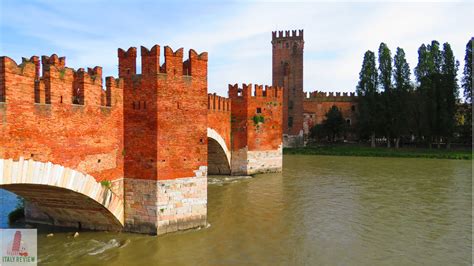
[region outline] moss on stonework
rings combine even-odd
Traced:
[[[111,181],[109,180],[104,180],[100,181],[101,185],[105,187],[110,189],[111,187]]]
[[[264,119],[265,120],[263,116],[261,115],[254,115],[252,119],[255,125],[258,125],[260,123],[264,123]]]
[[[66,70],[65,69],[61,69],[59,73],[60,79],[64,79],[65,74]]]

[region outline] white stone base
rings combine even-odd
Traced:
[[[241,149],[238,151],[232,153],[232,175],[249,175],[262,173],[275,172],[282,172],[282,163],[283,159],[282,148],[281,144],[278,149],[274,150],[260,151],[248,151],[247,148]]]
[[[157,180],[125,179],[125,228],[127,231],[143,233],[160,234],[193,228],[205,225],[207,220],[207,167],[203,166],[200,169],[195,171],[195,176],[188,178],[181,178],[169,180]]]

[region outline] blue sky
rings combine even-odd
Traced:
[[[209,51],[209,91],[227,95],[227,83],[246,83],[271,84],[271,30],[305,29],[304,91],[354,91],[356,86],[364,52],[369,49],[375,52],[382,41],[388,44],[393,54],[397,47],[404,48],[412,71],[416,65],[418,47],[435,39],[441,43],[449,42],[461,64],[459,74],[463,73],[465,44],[474,34],[473,18],[474,2],[420,2],[416,3],[398,2],[330,2],[308,1],[299,2],[243,1],[226,2],[222,1],[81,1],[18,1],[0,0],[0,53],[21,62],[21,57],[48,55],[55,53],[66,58],[67,65],[74,68],[100,66],[104,67],[104,76],[117,76],[117,48],[139,47],[143,45],[150,48],[155,44],[168,45],[175,49],[184,47],[185,51],[192,48],[199,52]]]

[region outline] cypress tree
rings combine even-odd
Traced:
[[[407,63],[404,50],[398,47],[394,58],[393,81],[394,79],[393,96],[393,106],[392,113],[393,111],[394,122],[392,128],[394,134],[396,138],[395,144],[396,148],[400,148],[399,147],[400,138],[401,134],[408,133],[409,124],[408,119],[410,106],[408,105],[411,88],[410,81],[410,71],[409,64]]]
[[[419,54],[418,64],[415,70],[415,74],[419,83],[419,87],[417,89],[418,99],[422,105],[421,116],[421,126],[423,134],[426,138],[430,147],[434,138],[440,147],[440,137],[442,134],[442,126],[441,117],[443,106],[443,89],[442,72],[443,56],[439,46],[439,42],[433,40],[430,45],[425,46],[424,44],[420,47],[418,52]]]
[[[414,94],[417,104],[414,108],[414,112],[416,120],[416,125],[417,133],[419,138],[425,137],[429,144],[431,149],[432,130],[430,126],[430,113],[432,108],[431,85],[431,75],[433,71],[434,66],[428,47],[423,43],[418,50],[418,63],[415,69],[415,74],[418,84],[418,85]]]
[[[387,45],[382,42],[379,47],[378,53],[379,57],[378,59],[379,63],[379,83],[382,90],[381,99],[383,103],[381,106],[381,110],[382,118],[381,122],[382,130],[385,134],[387,139],[387,147],[390,147],[394,119],[393,115],[394,109],[393,111],[394,106],[392,88],[392,62],[391,53]]]
[[[442,60],[442,64],[441,68],[442,78],[440,89],[440,96],[439,102],[441,111],[439,121],[441,135],[445,137],[447,141],[447,148],[450,148],[450,140],[453,134],[455,126],[455,121],[456,105],[458,100],[459,94],[458,92],[457,73],[459,66],[459,62],[455,60],[453,52],[449,43],[443,43]]]
[[[462,130],[461,134],[464,140],[469,140],[472,144],[472,99],[473,77],[473,56],[472,52],[474,44],[474,37],[472,37],[466,45],[466,50],[464,59],[465,63],[463,73],[462,86],[464,90],[465,103],[464,104],[465,106],[463,115],[464,119],[464,123],[461,128]]]
[[[463,74],[462,86],[464,89],[464,95],[467,103],[471,103],[472,102],[472,98],[473,76],[472,70],[473,66],[473,58],[472,51],[474,44],[474,37],[472,37],[468,42],[466,45],[465,62]]]
[[[359,125],[361,132],[370,134],[371,140],[371,147],[375,147],[375,133],[377,129],[378,120],[377,117],[377,100],[378,92],[377,88],[378,82],[378,77],[375,60],[375,55],[373,51],[368,51],[364,54],[364,58],[359,76],[359,81],[356,90],[359,97]]]

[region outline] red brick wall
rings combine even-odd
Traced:
[[[215,94],[208,94],[208,108],[207,119],[208,127],[216,130],[224,140],[229,150],[231,146],[231,99],[219,96]]]
[[[231,99],[232,107],[232,150],[236,151],[243,148],[248,147],[248,151],[254,151],[277,150],[282,143],[282,111],[283,89],[279,87],[272,87],[266,86],[263,90],[263,86],[255,85],[253,96],[252,93],[252,85],[243,84],[242,90],[237,85],[229,85],[229,95]],[[255,123],[254,116],[263,116],[265,122],[261,123]],[[257,108],[259,108],[260,113],[257,113]]]
[[[125,100],[124,104],[125,122],[125,161],[126,177],[142,179],[162,180],[194,176],[194,171],[207,164],[207,53],[198,54],[193,50],[189,50],[189,59],[183,63],[183,48],[174,52],[170,47],[164,47],[165,63],[159,68],[160,47],[156,45],[151,50],[141,47],[142,65],[142,74],[136,76],[136,48],[131,48],[126,52],[119,48],[119,76],[124,79],[124,90]]]
[[[305,123],[308,127],[305,127],[305,131],[310,129],[313,125],[320,124],[325,120],[325,115],[329,110],[334,105],[338,107],[342,114],[345,120],[350,119],[353,126],[356,122],[357,106],[357,98],[354,93],[349,94],[344,92],[341,96],[341,93],[329,93],[319,92],[315,91],[317,92],[312,92],[304,98],[303,106],[304,106],[305,119]],[[309,132],[305,132],[306,135]]]
[[[273,86],[279,86],[284,88],[283,111],[283,134],[298,135],[303,127],[303,51],[304,47],[303,30],[294,31],[285,31],[284,36],[282,31],[276,32],[272,32],[272,45],[273,49],[272,58],[272,68]],[[291,127],[289,127],[289,118],[293,120]]]
[[[7,57],[0,57],[0,91],[4,92],[5,102],[0,104],[0,158],[17,160],[21,157],[42,162],[50,162],[75,169],[92,175],[98,180],[114,180],[123,176],[123,136],[122,81],[111,78],[107,78],[107,92],[102,90],[102,75],[101,68],[97,67],[86,72],[82,69],[76,70],[65,67],[65,59],[53,55],[50,57],[42,56],[43,72],[41,78],[39,72],[39,62],[38,57],[33,57],[29,60],[23,59],[22,64],[18,65],[11,59]],[[81,89],[81,104],[73,104],[73,92]],[[107,107],[107,94],[109,98],[109,107]]]

